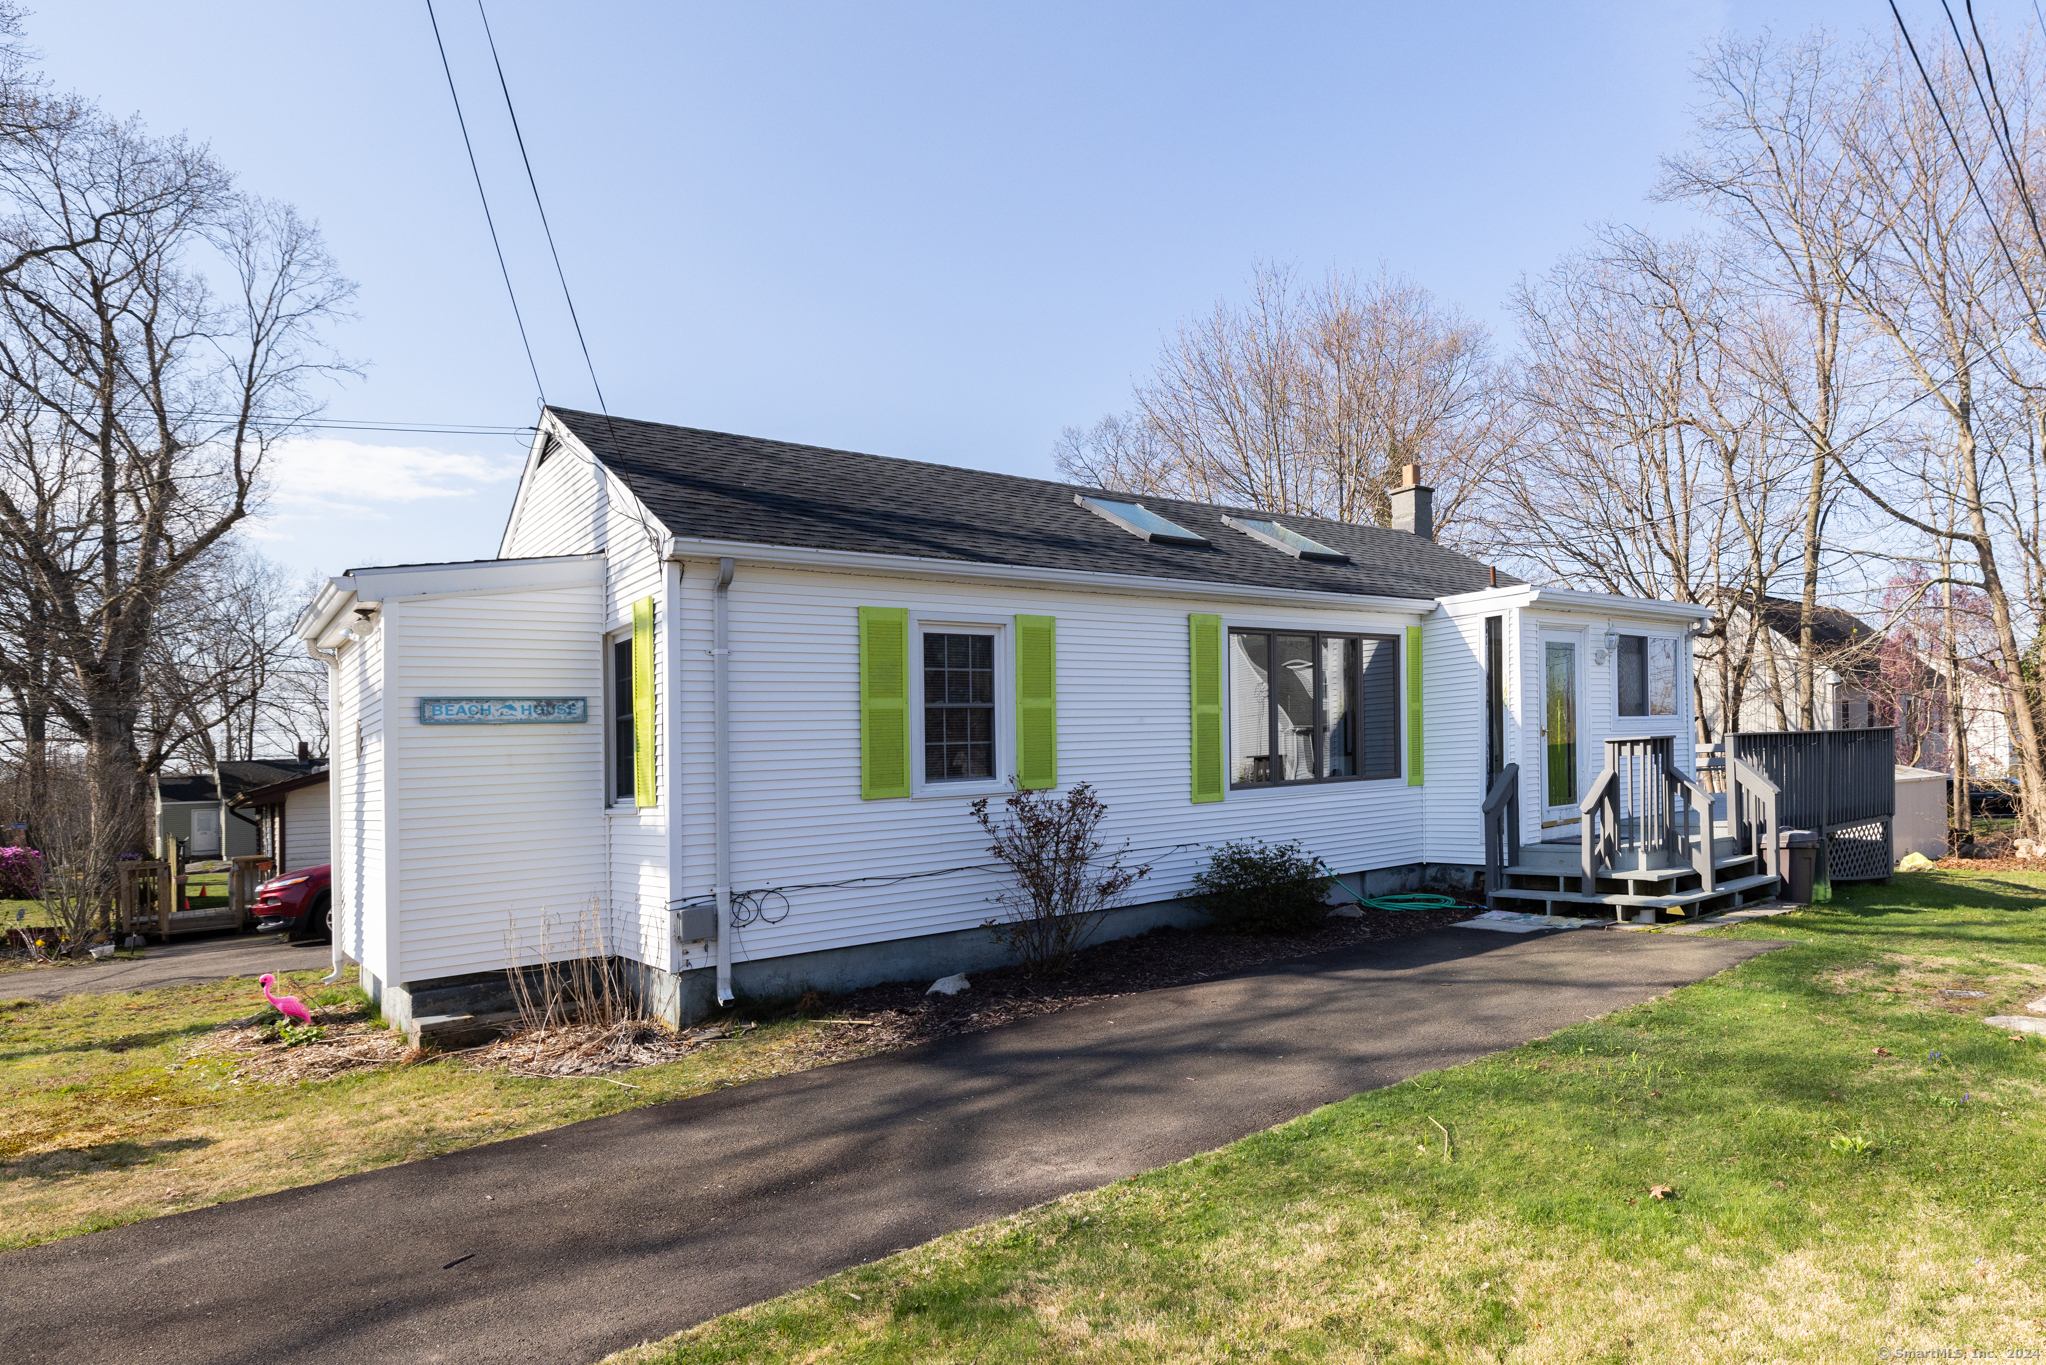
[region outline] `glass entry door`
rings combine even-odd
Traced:
[[[1576,639],[1543,638],[1544,709],[1543,714],[1544,783],[1544,826],[1572,822],[1579,818],[1578,743],[1578,644]]]

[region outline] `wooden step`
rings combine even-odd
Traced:
[[[1538,903],[1548,906],[1560,904],[1574,906],[1598,905],[1611,906],[1618,916],[1631,909],[1683,914],[1686,918],[1730,908],[1775,894],[1778,878],[1763,873],[1721,881],[1710,893],[1700,889],[1665,895],[1636,895],[1631,893],[1566,891],[1535,888],[1503,887],[1489,896],[1492,904],[1500,908],[1511,908],[1512,903]]]

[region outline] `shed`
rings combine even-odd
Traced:
[[[159,774],[154,778],[156,847],[161,857],[174,842],[185,860],[209,860],[268,853],[258,821],[235,806],[236,799],[248,791],[305,775],[316,765],[304,752],[299,757],[221,761],[210,771]]]
[[[1947,809],[1948,773],[1898,765],[1895,769],[1895,813],[1893,819],[1893,857],[1900,860],[1914,851],[1935,860],[1948,856]]]

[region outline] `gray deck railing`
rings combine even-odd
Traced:
[[[1888,727],[1864,729],[1735,733],[1727,744],[1729,784],[1742,768],[1778,790],[1778,825],[1814,831],[1825,841],[1828,877],[1838,880],[1886,878],[1892,870],[1892,823],[1895,807],[1895,731]],[[1776,840],[1771,837],[1768,848],[1773,856]]]
[[[1485,886],[1488,906],[1495,904],[1494,896],[1505,885],[1506,869],[1518,863],[1520,855],[1520,835],[1518,801],[1519,766],[1509,762],[1495,778],[1481,807],[1485,849]]]
[[[1614,870],[1635,870],[1690,864],[1707,892],[1715,890],[1711,819],[1711,795],[1695,777],[1675,766],[1673,737],[1646,736],[1606,739],[1604,766],[1580,803],[1581,865],[1586,891],[1593,890],[1597,878]]]
[[[1780,877],[1781,792],[1779,786],[1741,757],[1734,755],[1727,759],[1725,769],[1728,827],[1739,853],[1749,855],[1761,852],[1768,874]]]

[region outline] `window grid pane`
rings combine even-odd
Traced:
[[[1648,714],[1658,716],[1674,716],[1677,712],[1676,640],[1669,638],[1650,637],[1647,641],[1645,690]]]
[[[1357,776],[1357,643],[1354,639],[1323,637],[1321,644],[1322,696],[1321,737],[1323,748],[1322,777]]]
[[[925,773],[926,781],[985,780],[996,775],[994,706],[995,696],[993,635],[933,632],[924,635]]]
[[[1646,643],[1645,637],[1634,635],[1620,635],[1618,643],[1616,681],[1618,697],[1618,715],[1623,716],[1641,716],[1649,714]]]
[[[1262,783],[1271,781],[1270,747],[1269,672],[1270,636],[1262,634],[1233,632],[1230,637],[1230,742],[1232,783]]]

